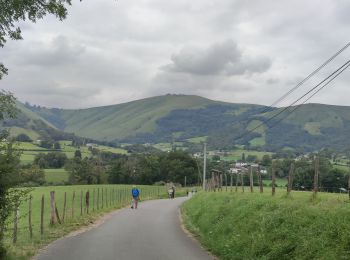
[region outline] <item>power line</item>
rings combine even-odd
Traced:
[[[350,60],[346,62],[332,73],[314,87],[312,88],[303,95],[286,107],[281,110],[276,114],[261,123],[257,126],[247,132],[246,132],[237,138],[235,139],[240,139],[257,129],[265,124],[278,116],[287,110],[294,105],[299,101],[312,92],[316,89],[321,85],[327,81],[330,80],[329,82],[324,85],[321,89],[316,91],[309,99],[319,92],[320,90],[326,86],[343,72],[346,68],[350,66]],[[279,122],[283,120],[284,118],[283,119],[279,121]],[[305,103],[307,100],[303,102]]]
[[[338,51],[321,65],[295,86],[275,101],[269,106],[262,111],[261,113],[265,113],[274,108],[274,106],[281,102],[282,101],[288,96],[296,90],[312,77],[332,61],[339,55],[344,51],[350,46],[350,42],[347,43],[347,44]]]
[[[336,73],[338,74],[333,75],[332,78],[321,87],[318,89],[310,96],[301,103],[296,106],[290,111],[288,111],[288,114],[284,117],[282,118],[273,125],[269,127],[270,129],[272,128],[289,116],[291,114],[301,107],[301,105],[305,104],[308,101],[314,96],[318,93],[325,87],[328,85],[342,73],[350,66],[350,59],[346,64],[345,66],[343,65],[341,70]]]

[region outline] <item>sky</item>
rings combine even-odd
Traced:
[[[0,49],[0,60],[9,68],[9,75],[0,81],[0,88],[10,91],[21,101],[49,107],[72,108],[82,108],[116,104],[158,95],[170,94],[189,94],[198,95],[211,99],[237,103],[271,104],[350,41],[350,1],[344,0],[249,0],[178,0],[174,1],[156,0],[73,0],[73,5],[68,8],[68,18],[61,22],[49,15],[37,23],[20,22],[24,40],[7,42],[4,48]],[[308,102],[350,106],[349,90],[350,68]],[[350,58],[350,46],[338,58],[278,106],[284,106],[289,104],[332,72]]]

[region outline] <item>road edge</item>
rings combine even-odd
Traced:
[[[185,223],[183,217],[182,207],[183,205],[186,201],[180,205],[180,206],[178,210],[178,215],[180,223],[180,227],[187,237],[188,237],[193,241],[204,251],[214,260],[219,260],[219,258],[211,253],[208,249],[203,246],[197,238],[196,240],[196,234],[194,234],[186,228]]]

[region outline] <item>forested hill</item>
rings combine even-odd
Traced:
[[[249,104],[235,104],[210,100],[202,97],[189,95],[164,95],[121,104],[94,108],[72,110],[60,109],[51,109],[35,106],[26,105],[25,109],[29,110],[56,128],[66,132],[73,133],[77,135],[103,141],[135,143],[153,143],[177,141],[185,142],[194,137],[207,137],[207,141],[211,147],[219,149],[230,148],[235,144],[241,144],[258,149],[270,150],[291,149],[310,151],[324,147],[331,147],[343,149],[350,147],[350,107],[315,104],[302,105],[296,112],[288,116],[286,120],[271,128],[277,121],[272,121],[241,139],[236,139],[244,132],[263,122],[278,109],[276,108],[270,113],[260,113],[265,110],[264,106]]]

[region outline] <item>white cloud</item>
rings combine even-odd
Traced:
[[[344,0],[338,1],[324,0],[321,6],[318,0],[305,1],[301,0],[291,1],[255,0],[251,1],[235,0],[214,1],[210,0],[176,1],[151,0],[128,1],[127,0],[74,1],[66,21],[60,22],[53,17],[47,17],[35,24],[26,23],[22,25],[24,40],[16,42],[10,41],[0,52],[0,60],[8,66],[10,75],[0,82],[0,87],[11,91],[22,100],[41,105],[72,108],[104,105],[118,103],[149,96],[170,93],[196,94],[232,102],[270,104],[345,44],[348,40],[349,2]],[[349,76],[345,74],[311,101],[337,104],[350,105],[346,95]],[[322,72],[319,77],[305,86],[304,91],[333,70],[349,56],[350,51],[346,51],[337,61]]]

